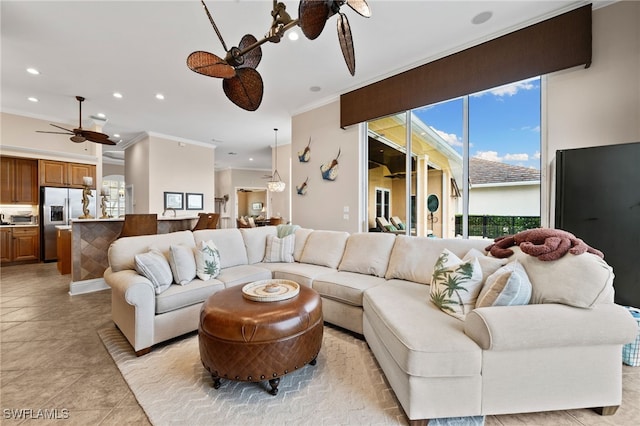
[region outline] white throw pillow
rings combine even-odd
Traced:
[[[266,238],[266,243],[265,256],[263,261],[269,263],[278,262],[293,263],[294,259],[293,254],[295,242],[295,234],[291,234],[281,238],[279,238],[274,235],[268,235]]]
[[[169,263],[163,254],[158,249],[151,249],[149,252],[135,255],[135,268],[137,272],[150,280],[155,288],[155,293],[159,294],[168,289],[173,281],[173,277]]]
[[[169,263],[173,276],[174,282],[181,285],[189,284],[196,276],[196,264],[193,249],[184,245],[171,245],[169,251]]]
[[[219,274],[221,269],[220,256],[218,249],[211,239],[206,241],[202,241],[196,245],[194,250],[196,267],[196,273],[197,277],[204,281],[217,277]]]
[[[502,267],[488,277],[479,295],[475,307],[524,305],[528,304],[531,298],[532,290],[532,286],[530,281],[524,268],[520,262],[514,261]]]
[[[444,312],[459,319],[464,319],[467,313],[475,308],[476,301],[482,285],[482,270],[476,257],[464,262],[448,249],[444,249],[435,264],[430,289],[430,300]]]
[[[504,259],[487,256],[479,250],[472,248],[467,253],[463,258],[464,261],[467,261],[476,257],[480,265],[483,277],[483,285],[487,278],[499,269],[508,263],[508,259]]]

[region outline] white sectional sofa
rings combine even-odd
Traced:
[[[461,258],[471,249],[483,250],[489,243],[482,240],[442,239],[402,236],[386,233],[350,233],[296,228],[293,252],[294,262],[264,262],[267,237],[277,235],[277,227],[189,231],[118,239],[109,250],[110,266],[103,277],[112,290],[112,318],[138,354],[144,354],[155,344],[197,329],[200,307],[208,296],[223,288],[271,278],[289,279],[313,288],[322,296],[324,321],[364,336],[411,422],[418,423],[425,419],[583,408],[603,408],[603,414],[612,414],[621,402],[621,347],[635,338],[637,324],[624,308],[613,303],[612,273],[605,263],[590,253],[565,261],[537,263],[535,259],[516,251],[515,255],[528,271],[533,287],[532,304],[517,306],[493,306],[474,309],[462,319],[446,314],[429,300],[431,279],[436,261],[445,248]],[[192,248],[210,239],[219,250],[221,271],[217,277],[204,281],[197,278],[185,285],[172,284],[166,291],[156,294],[153,284],[135,271],[135,256],[154,248],[166,254],[174,244]],[[571,293],[577,293],[578,305],[588,303],[585,307],[570,306]]]

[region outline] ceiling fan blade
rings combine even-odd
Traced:
[[[330,9],[328,3],[324,1],[310,0],[301,0],[299,4],[298,17],[299,21],[299,25],[302,31],[307,38],[312,40],[318,37],[324,28],[327,19],[330,15]]]
[[[221,78],[230,78],[235,76],[235,69],[220,57],[205,51],[195,51],[190,54],[187,59],[187,66],[193,71],[200,74],[212,77]]]
[[[36,130],[36,132],[40,133],[57,134],[69,135],[73,135],[73,133],[71,132],[62,132],[46,131],[42,131]]]
[[[237,68],[251,68],[255,69],[259,64],[262,58],[262,54],[260,46],[258,46],[243,55],[244,59],[244,63]],[[257,39],[252,34],[247,34],[243,36],[238,46],[241,51],[250,46],[257,43]]]
[[[338,17],[337,26],[339,40],[342,52],[347,66],[352,76],[355,75],[355,56],[352,36],[351,31],[347,17],[341,12]]]
[[[70,139],[72,142],[79,143],[86,141],[86,138],[78,134],[75,135],[70,138]]]
[[[50,125],[59,129],[64,130],[70,133],[71,134],[73,134],[73,131],[69,129],[53,124],[50,124]]]
[[[235,77],[223,80],[223,89],[227,97],[235,104],[241,108],[250,111],[254,111],[259,107],[262,100],[263,92],[263,82],[259,73],[254,68],[238,68]]]
[[[83,129],[75,135],[82,137],[89,141],[109,145],[116,145],[116,143],[108,139],[110,137],[105,134],[93,131]],[[76,129],[79,130],[81,129]]]
[[[347,4],[356,12],[362,16],[367,18],[371,16],[371,11],[366,1],[364,0],[347,0]]]

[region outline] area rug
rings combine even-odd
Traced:
[[[279,392],[275,397],[268,393],[268,382],[252,383],[223,380],[220,389],[213,389],[210,375],[201,364],[196,334],[161,345],[145,356],[137,357],[121,332],[113,326],[97,331],[103,342],[152,424],[157,425],[187,424],[192,425],[245,425],[249,424],[276,425],[388,425],[409,424],[401,407],[375,359],[364,341],[335,328],[325,327],[322,347],[315,366],[308,365],[283,377],[279,386]]]

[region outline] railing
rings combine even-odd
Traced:
[[[481,237],[491,239],[501,236],[514,234],[524,230],[540,227],[540,216],[490,216],[470,215],[468,228],[469,232],[469,237]],[[462,235],[462,215],[455,215],[455,231],[456,235]]]

